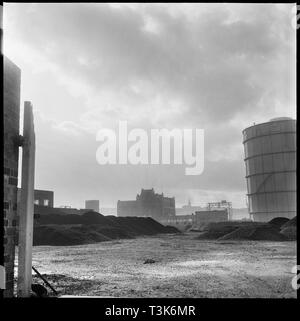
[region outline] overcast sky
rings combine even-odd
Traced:
[[[243,159],[242,130],[254,123],[264,122],[274,117],[284,116],[295,117],[295,31],[292,25],[293,12],[292,5],[214,4],[65,4],[25,4],[4,4],[4,53],[22,69],[21,105],[26,100],[30,100],[34,107],[36,138],[36,188],[54,190],[55,206],[66,205],[83,208],[85,199],[100,199],[100,206],[115,207],[117,200],[134,199],[142,187],[152,188],[169,196],[176,196],[176,206],[186,204],[190,197],[193,205],[224,199],[232,201],[234,207],[246,207],[245,167]],[[196,176],[185,176],[184,166],[108,165],[102,166],[96,163],[96,151],[99,145],[96,139],[96,132],[102,128],[116,128],[119,120],[127,120],[130,128],[200,128],[205,130],[205,168],[203,174]]]

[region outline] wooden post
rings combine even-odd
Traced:
[[[17,293],[18,297],[29,297],[30,295],[32,278],[32,255],[33,233],[34,201],[34,181],[35,159],[35,138],[32,107],[31,102],[26,101],[24,105],[23,146],[22,159],[22,171],[21,192],[21,196],[19,216],[19,232],[18,255],[18,276]]]

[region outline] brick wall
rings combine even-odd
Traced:
[[[36,205],[46,206],[44,203],[45,200],[48,200],[48,207],[53,207],[54,205],[54,193],[53,191],[39,190],[34,190],[34,200],[40,202]]]
[[[18,173],[18,161],[19,149],[17,141],[19,134],[20,102],[20,89],[21,73],[19,68],[6,57],[4,57],[4,102],[3,106],[4,126],[4,204],[4,264],[6,272],[6,288],[4,291],[4,297],[13,297],[14,271],[15,247],[16,239],[17,217],[17,195]]]

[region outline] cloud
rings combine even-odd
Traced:
[[[71,136],[80,136],[85,129],[79,126],[75,123],[71,121],[64,121],[60,123],[55,125],[54,128],[58,130],[62,131],[67,134]]]
[[[194,187],[204,190],[245,191],[243,170],[236,175],[236,167],[243,168],[243,151],[241,131],[254,122],[258,123],[277,116],[295,116],[295,32],[291,24],[291,4],[284,5],[268,4],[264,5],[244,4],[143,4],[42,4],[4,4],[4,50],[22,69],[22,83],[23,93],[43,115],[54,121],[51,128],[55,133],[57,148],[65,148],[60,142],[60,137],[77,137],[67,143],[72,153],[74,170],[78,175],[82,172],[80,180],[86,182],[82,189],[90,189],[79,164],[86,164],[85,158],[88,153],[92,173],[98,170],[94,157],[96,145],[95,134],[102,127],[116,128],[119,120],[128,120],[130,127],[153,128],[205,128],[205,173],[199,178],[200,184],[181,176],[181,171],[166,170],[163,184],[170,189],[173,182],[181,193],[186,189]],[[115,186],[117,179],[109,169],[107,173],[101,173],[98,178],[108,186]],[[123,185],[130,180],[131,170],[120,169]],[[147,184],[146,176],[136,184],[131,182],[130,190],[135,196],[137,186]],[[47,133],[38,125],[39,141],[47,141]],[[87,154],[76,153],[79,138]],[[126,192],[120,188],[120,195]],[[66,166],[55,162],[56,166]],[[49,163],[44,157],[42,162]]]
[[[128,95],[133,95],[140,82],[148,83],[146,91],[151,96],[176,97],[184,102],[188,108],[187,116],[197,120],[202,119],[218,122],[227,120],[243,110],[251,109],[255,110],[260,100],[267,91],[272,92],[273,101],[285,99],[290,97],[278,97],[276,92],[277,86],[273,76],[280,73],[285,80],[293,77],[290,69],[281,64],[284,53],[293,49],[292,32],[288,32],[289,19],[283,21],[282,11],[275,6],[248,6],[250,19],[227,22],[230,12],[234,11],[234,5],[230,10],[224,5],[210,11],[206,9],[206,14],[201,16],[201,5],[195,7],[195,11],[200,12],[201,19],[189,21],[185,15],[172,15],[167,6],[145,5],[141,11],[125,6],[117,10],[106,4],[43,4],[35,7],[35,11],[26,9],[26,5],[17,5],[15,19],[19,19],[22,26],[17,32],[16,36],[21,38],[25,43],[40,51],[41,55],[57,65],[61,74],[65,74],[72,79],[66,86],[71,86],[75,80],[92,88],[95,94],[107,91],[114,92],[119,91],[120,95],[116,95],[115,101],[126,91]],[[146,30],[150,20],[158,26],[155,33]],[[149,97],[137,94],[133,103],[137,105]],[[290,84],[281,83],[283,92],[287,92]]]

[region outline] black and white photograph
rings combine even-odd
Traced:
[[[51,299],[109,298],[242,299],[297,299],[299,265],[297,265],[296,98],[296,36],[299,26],[296,3],[15,3],[5,2],[1,8],[1,44],[3,72],[3,254],[0,273],[0,283],[3,300],[10,298]],[[152,308],[151,315],[196,315],[193,306],[176,307]],[[113,316],[139,318],[144,311],[110,305],[102,316]]]

